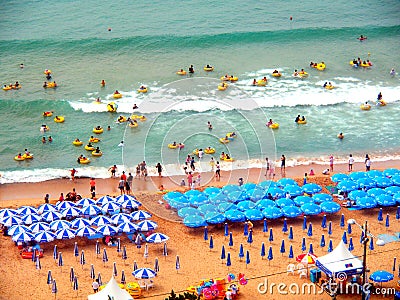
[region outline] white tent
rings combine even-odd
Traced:
[[[94,294],[90,295],[88,295],[88,300],[133,300],[133,297],[125,290],[119,287],[119,286],[114,277],[111,277],[111,278],[107,285],[100,291]]]
[[[338,275],[338,273],[344,273],[347,275],[352,275],[362,273],[363,266],[361,260],[350,252],[342,240],[341,240],[338,246],[331,252],[324,256],[320,257],[316,260],[316,266],[329,276],[334,277]]]

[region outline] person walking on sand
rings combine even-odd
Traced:
[[[334,158],[332,154],[331,154],[329,158],[330,171],[333,172]]]
[[[141,174],[140,165],[139,163],[136,167],[136,173],[135,178],[139,178],[140,179]]]
[[[284,174],[285,170],[286,164],[286,159],[285,155],[282,154],[281,159],[281,173],[283,172]]]
[[[211,167],[211,171],[214,172],[215,162],[213,157],[212,156],[209,163]]]
[[[275,163],[272,159],[269,163],[269,178],[274,179],[275,175]]]
[[[117,166],[115,164],[109,168],[108,171],[112,172],[111,173],[111,177],[114,178],[116,177]]]
[[[162,176],[162,167],[159,161],[156,166],[157,172],[160,179]]]
[[[89,185],[90,183],[90,191],[92,195],[93,199],[95,196],[96,183],[95,178],[92,177],[90,180]]]
[[[122,174],[120,178],[122,180],[125,182],[127,179],[127,175],[126,177],[125,171],[122,171]]]
[[[266,171],[265,176],[267,177],[268,176],[268,172],[270,169],[270,165],[268,157],[266,157]]]
[[[72,182],[73,181],[75,180],[75,176],[77,172],[77,170],[73,168],[73,169],[70,170],[71,178]]]
[[[94,293],[97,293],[99,289],[99,283],[97,278],[94,282],[93,280],[92,286]]]
[[[146,163],[145,161],[142,161],[142,163],[140,163],[140,168],[142,178],[143,177],[145,177]]]
[[[352,154],[349,155],[348,166],[348,172],[352,172],[353,169],[354,159],[352,155]]]
[[[366,171],[370,171],[371,163],[371,161],[368,154],[367,153],[365,159]]]
[[[131,187],[132,185],[133,177],[131,173],[128,173],[127,182],[128,182]]]
[[[125,181],[122,179],[121,178],[118,184],[118,187],[120,191],[120,195],[123,195],[125,190]]]
[[[216,168],[215,175],[217,180],[219,181],[220,179],[220,165],[218,160],[216,163]]]

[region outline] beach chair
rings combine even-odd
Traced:
[[[149,290],[150,288],[154,288],[154,284],[153,280],[147,280],[145,281],[146,285],[146,290]]]
[[[287,272],[288,276],[290,274],[294,275],[294,270],[295,272],[296,266],[292,263],[288,265],[287,268]]]
[[[138,280],[138,283],[141,289],[146,289],[147,291],[147,285],[145,280]]]
[[[305,264],[299,263],[298,263],[296,267],[297,271],[298,275],[299,274],[304,270],[306,271],[306,269],[304,265]]]
[[[301,277],[307,278],[307,270],[306,269],[303,269],[298,271],[299,273],[299,278],[303,278]]]

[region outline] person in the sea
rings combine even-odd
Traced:
[[[50,144],[53,140],[51,136],[48,137],[48,141]]]
[[[101,152],[98,146],[97,148],[96,146],[95,153],[100,153]]]
[[[380,91],[377,97],[378,102],[380,99],[381,101],[383,97],[381,92]]]
[[[138,109],[138,107],[135,103],[133,106],[133,109]]]
[[[50,80],[52,76],[51,75],[49,72],[46,76],[46,79],[49,80]]]
[[[207,124],[209,130],[212,130],[213,128],[212,123],[211,125],[210,121],[208,121]]]
[[[269,119],[268,123],[267,121],[267,126],[271,126],[273,123],[272,119]]]
[[[98,103],[100,103],[101,102],[100,97],[97,97],[95,101]]]
[[[300,115],[298,115],[295,119],[296,124],[299,120],[300,122]]]
[[[305,116],[302,116],[301,119],[301,121],[305,121]]]
[[[279,71],[275,69],[272,73],[275,74],[279,73]]]
[[[344,137],[343,133],[341,131],[338,135],[338,136],[339,139],[343,139]]]
[[[253,86],[257,85],[257,81],[258,80],[254,79],[252,85],[255,85]]]
[[[105,80],[103,78],[101,81],[101,85],[103,88],[106,84]]]
[[[190,65],[189,69],[189,73],[194,73],[194,69],[193,65]]]
[[[390,72],[390,74],[392,77],[395,76],[396,73],[394,68],[392,68]]]
[[[47,86],[47,82],[45,81],[43,85],[44,88],[48,87]]]
[[[297,70],[298,69],[295,69],[293,75],[294,76],[298,76],[299,74]]]
[[[42,143],[46,143],[46,137],[44,135],[42,138]]]
[[[310,65],[310,67],[314,67],[314,64],[311,60]]]
[[[325,88],[328,84],[326,81],[323,86]]]
[[[96,126],[95,130],[96,129],[97,130],[101,130],[101,126]]]

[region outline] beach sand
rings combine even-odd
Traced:
[[[125,236],[121,236],[121,244],[127,246],[128,258],[125,263],[114,247],[105,246],[109,261],[103,265],[101,255],[97,258],[95,254],[95,240],[80,239],[57,241],[42,245],[45,251],[44,256],[41,260],[42,270],[36,270],[35,265],[31,260],[22,260],[10,237],[0,236],[0,270],[2,281],[0,288],[0,299],[39,299],[54,298],[50,287],[46,285],[47,273],[50,269],[58,287],[57,299],[87,299],[87,295],[92,293],[90,273],[90,264],[94,265],[95,273],[100,272],[104,283],[112,276],[112,262],[116,262],[118,273],[116,280],[120,281],[122,269],[129,281],[135,281],[131,274],[134,260],[141,267],[153,268],[155,257],[159,259],[160,271],[154,281],[156,287],[142,293],[147,299],[165,299],[171,290],[182,291],[191,285],[195,285],[202,279],[226,277],[229,272],[236,275],[243,273],[248,280],[247,285],[240,285],[240,299],[282,299],[286,297],[294,299],[331,299],[327,294],[307,295],[294,295],[286,288],[289,295],[281,295],[276,287],[264,294],[258,292],[257,287],[267,279],[269,288],[274,283],[297,284],[310,283],[309,279],[300,279],[298,275],[287,275],[286,268],[289,263],[296,263],[294,259],[288,259],[289,246],[293,245],[295,257],[302,253],[301,246],[302,237],[306,237],[307,247],[312,242],[316,256],[327,255],[327,247],[319,247],[321,234],[325,234],[326,241],[329,242],[327,231],[321,228],[322,215],[307,218],[313,225],[313,236],[309,237],[302,230],[302,218],[288,219],[288,226],[292,226],[294,231],[294,240],[290,241],[282,231],[283,219],[268,221],[269,228],[273,228],[274,241],[270,243],[267,236],[262,232],[263,226],[262,222],[255,222],[253,230],[253,242],[250,246],[243,234],[243,224],[229,224],[229,230],[233,233],[234,247],[229,247],[222,226],[208,226],[209,236],[213,236],[214,248],[210,250],[208,241],[203,241],[203,228],[191,229],[181,224],[175,212],[166,208],[162,201],[162,196],[156,193],[159,184],[170,190],[183,189],[175,184],[185,176],[179,176],[171,178],[153,178],[146,181],[134,179],[133,192],[146,209],[153,213],[152,219],[159,224],[157,231],[167,234],[170,238],[168,242],[168,257],[163,257],[161,244],[149,244],[149,256],[146,260],[143,254],[144,248],[138,249]],[[73,188],[84,197],[89,196],[89,179],[83,178],[73,182],[67,179],[53,180],[47,182],[7,184],[0,187],[0,208],[42,204],[44,195],[49,192],[51,201],[55,203],[61,191],[65,194]],[[328,215],[327,219],[333,223],[333,233],[331,238],[335,247],[341,239],[344,229],[339,227],[341,212],[345,215],[346,220],[352,218],[362,225],[366,220],[373,235],[400,233],[400,222],[395,219],[395,207],[383,208],[384,217],[389,213],[391,222],[390,228],[386,228],[384,223],[378,223],[377,218],[378,209],[351,211],[344,208],[339,214]],[[392,271],[393,257],[400,257],[400,242],[394,242],[381,247],[375,245],[375,250],[368,251],[367,262],[371,272],[380,269]],[[202,184],[220,186],[229,183],[236,183],[240,176],[246,181],[258,182],[264,180],[265,170],[253,169],[222,172],[221,181],[215,181],[210,173],[202,173]],[[324,186],[332,184],[329,176],[320,175],[326,165],[309,165],[286,168],[286,177],[295,178],[302,185],[302,176],[312,168],[317,175],[308,177],[308,182],[315,182]],[[118,196],[117,179],[97,179],[97,196],[108,194]],[[361,230],[354,226],[352,235],[355,249],[353,254],[362,256],[363,248],[359,241]],[[74,241],[78,242],[79,250],[85,250],[86,264],[82,267],[73,254]],[[260,256],[261,242],[265,242],[267,254],[269,246],[273,247],[274,259],[270,262]],[[55,244],[63,254],[64,266],[59,268],[51,256]],[[232,265],[228,268],[220,258],[222,244],[231,255]],[[69,273],[72,266],[79,281],[79,290],[74,292],[69,279]],[[249,250],[251,263],[246,266],[245,260],[238,258],[239,247],[242,242],[245,252]],[[373,168],[380,169],[400,166],[398,161],[374,163]],[[347,172],[347,165],[336,165],[335,172]],[[285,239],[286,253],[282,255],[279,251],[282,239]],[[396,271],[394,281],[382,285],[385,287],[394,287],[398,279]],[[175,269],[176,254],[180,259],[180,270]],[[364,170],[363,164],[356,164],[354,170]],[[275,180],[281,178],[280,171],[277,167]],[[356,296],[348,295],[337,299],[352,299]],[[375,296],[371,299],[379,299],[383,296]]]

